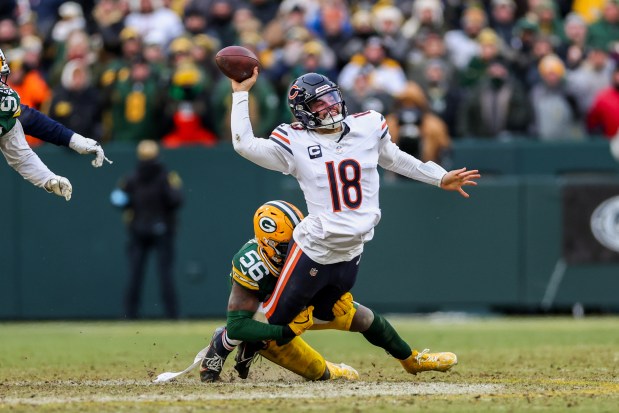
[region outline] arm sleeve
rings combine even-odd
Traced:
[[[253,319],[254,312],[246,311],[228,311],[227,316],[227,334],[230,339],[244,341],[276,340],[284,338],[293,338],[296,334],[287,326],[271,325]]]
[[[400,150],[397,145],[392,142],[389,133],[381,140],[381,145],[378,164],[382,167],[407,177],[413,179],[432,185],[440,187],[441,180],[447,171],[437,164],[431,161],[423,162],[413,156],[406,153]]]
[[[4,136],[0,138],[0,149],[6,159],[8,164],[27,180],[38,187],[43,187],[47,181],[55,176],[41,160],[28,144],[25,138],[24,132],[19,120],[18,120],[12,130]]]
[[[50,143],[61,146],[69,146],[71,138],[74,132],[35,109],[21,103],[21,113],[19,120],[22,124],[24,133],[35,137]]]
[[[232,140],[235,151],[245,158],[264,168],[281,172],[290,173],[290,167],[285,155],[276,143],[268,139],[256,138],[253,132],[249,114],[248,97],[248,92],[233,92],[231,116],[231,124]]]

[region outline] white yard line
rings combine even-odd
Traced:
[[[232,400],[289,399],[333,399],[345,397],[404,396],[479,394],[487,394],[500,392],[504,386],[485,384],[468,385],[438,382],[428,383],[395,382],[391,383],[372,383],[368,382],[342,383],[327,382],[322,383],[266,383],[217,384],[212,386],[218,390],[227,390],[226,394],[216,393],[212,394],[206,393],[178,394],[178,386],[170,387],[171,394],[160,394],[122,395],[86,394],[77,396],[5,397],[0,401],[0,405],[40,405],[70,403],[102,403],[125,402],[186,401]],[[53,387],[93,386],[98,387],[121,387],[129,385],[142,385],[148,388],[156,387],[164,391],[167,386],[163,384],[153,384],[147,381],[125,380],[107,380],[103,381],[83,381],[41,382],[40,386]],[[39,383],[27,382],[19,383],[5,383],[5,389],[14,386],[35,386]]]

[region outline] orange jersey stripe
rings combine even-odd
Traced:
[[[385,120],[381,126],[381,130],[384,129],[387,124],[387,123]]]
[[[289,145],[290,143],[289,139],[280,134],[276,132],[272,132],[271,135],[272,136],[276,137],[283,141]]]
[[[289,258],[286,262],[277,282],[274,291],[267,301],[263,305],[266,312],[265,314],[268,319],[274,312],[282,292],[287,284],[288,280],[298,261],[301,256],[302,252],[295,243],[288,256]]]

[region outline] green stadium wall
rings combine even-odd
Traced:
[[[485,143],[457,142],[452,155],[453,166],[478,167],[485,175],[478,187],[470,188],[471,199],[419,183],[382,174],[381,205],[383,216],[373,239],[366,247],[354,293],[356,300],[383,312],[525,310],[538,310],[548,292],[548,283],[562,254],[562,220],[561,189],[575,177],[599,181],[618,181],[619,165],[609,156],[607,143],[601,140],[583,144]],[[70,203],[31,186],[7,166],[0,167],[0,183],[5,195],[0,210],[2,215],[0,245],[3,254],[0,282],[0,319],[123,319],[123,297],[128,275],[125,251],[127,239],[121,211],[111,205],[109,197],[119,178],[131,171],[135,164],[134,147],[106,144],[106,153],[115,163],[94,170],[89,160],[67,149],[45,145],[36,151],[54,172],[69,177],[75,190]],[[175,274],[182,318],[224,317],[228,294],[231,257],[246,240],[252,237],[252,214],[261,203],[271,199],[287,199],[306,211],[302,195],[294,178],[257,167],[236,154],[229,145],[212,148],[186,148],[163,152],[163,159],[183,180],[186,202],[180,213]],[[579,301],[587,308],[615,311],[619,308],[619,265],[615,263],[568,266],[549,309],[567,307]],[[151,256],[143,294],[141,315],[158,319],[163,313],[154,261]]]

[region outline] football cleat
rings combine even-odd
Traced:
[[[336,364],[326,361],[326,366],[330,373],[330,380],[337,380],[341,379],[345,380],[354,381],[359,379],[359,375],[357,371],[353,368],[343,363]]]
[[[208,347],[206,354],[200,365],[200,378],[202,382],[213,382],[218,380],[222,370],[225,360],[230,353],[231,352],[224,348],[222,339],[225,328],[221,327],[217,328]]]
[[[235,359],[236,363],[234,367],[238,374],[241,379],[246,379],[248,376],[249,370],[253,361],[256,357],[259,351],[265,348],[264,342],[242,342],[237,348],[237,353]]]
[[[408,373],[415,374],[425,371],[436,371],[445,372],[457,364],[457,357],[454,353],[448,352],[429,353],[429,349],[424,349],[421,353],[416,350],[413,350],[411,356],[404,360],[400,360],[401,364]]]

